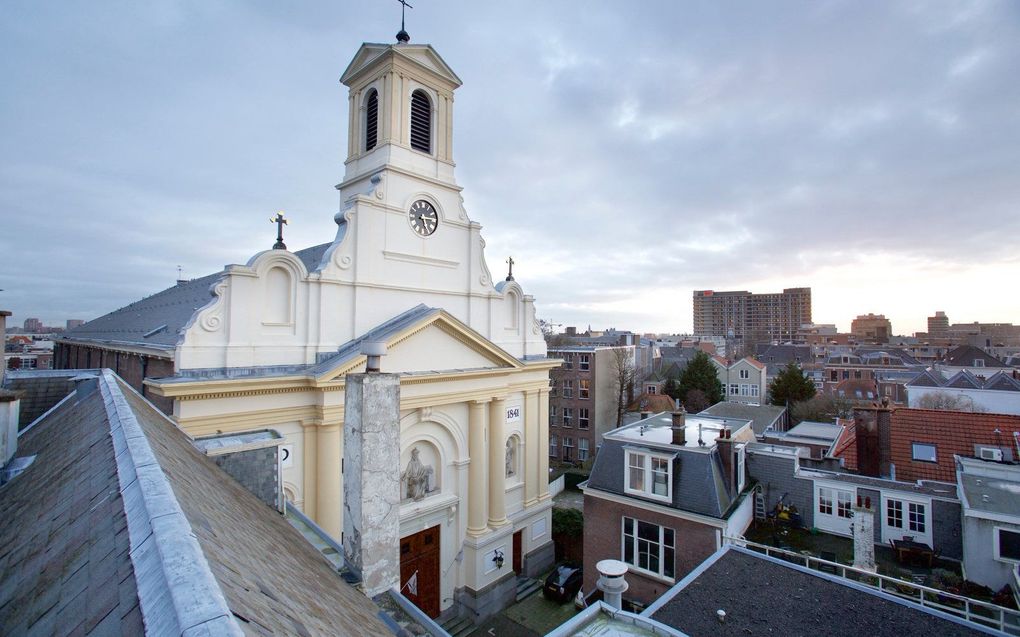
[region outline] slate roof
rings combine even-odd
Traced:
[[[946,380],[938,371],[926,370],[906,384],[911,387],[946,387],[966,389],[978,389],[998,391],[1009,391],[1020,392],[1020,381],[1009,373],[1005,371],[999,371],[986,379],[979,378],[968,370],[962,370]]]
[[[734,501],[727,493],[723,476],[723,470],[718,450],[713,444],[703,449],[686,449],[668,445],[665,450],[673,450],[679,455],[673,465],[672,503],[666,505],[682,510],[718,518],[722,518],[727,514]],[[670,413],[660,413],[605,435],[588,480],[588,487],[624,496],[634,500],[637,506],[646,501],[662,505],[661,501],[641,498],[625,492],[624,478],[626,461],[625,448],[643,447],[633,439],[625,440],[615,437],[626,430],[634,430],[644,423],[670,419]],[[648,445],[649,450],[664,451],[663,447]],[[714,434],[705,437],[708,442],[714,442]],[[698,417],[688,415],[688,421]],[[709,418],[705,420],[722,420]]]
[[[756,435],[762,435],[770,426],[774,425],[782,419],[786,410],[784,406],[766,405],[753,405],[735,402],[721,401],[699,413],[724,418],[735,418],[751,421],[753,429]]]
[[[119,487],[115,456],[102,399],[96,391],[93,398],[81,403],[67,401],[49,415],[43,426],[36,426],[20,437],[17,456],[37,456],[32,465],[0,490],[0,589],[0,624],[5,634],[143,634],[143,626],[132,565],[123,498]]]
[[[755,358],[758,360],[775,369],[784,366],[790,362],[802,363],[809,363],[813,361],[811,351],[811,347],[807,345],[777,345],[759,344],[756,348]]]
[[[170,351],[175,348],[181,337],[181,331],[188,325],[196,311],[210,303],[214,298],[211,292],[212,286],[225,276],[225,270],[175,285],[63,333],[54,340],[62,340],[102,342],[141,346]],[[302,261],[309,272],[316,270],[331,243],[325,243],[293,253]]]
[[[974,457],[976,445],[998,446],[1008,452],[1013,444],[1013,432],[1020,431],[1020,416],[952,411],[899,408],[891,413],[890,446],[891,461],[896,465],[896,479],[907,481],[924,479],[955,483],[956,478],[953,456]],[[912,446],[914,442],[936,445],[936,462],[913,461],[912,456]]]
[[[0,625],[14,633],[64,634],[76,628],[86,634],[143,634],[142,624],[178,634],[203,629],[209,634],[381,635],[389,633],[373,603],[343,581],[328,562],[286,520],[218,468],[170,420],[108,370],[103,370],[96,389],[83,399],[69,398],[24,434],[20,454],[39,453],[33,465],[0,490],[0,508],[8,513],[0,522]]]
[[[977,627],[953,620],[891,595],[850,583],[827,574],[809,570],[729,544],[717,552],[699,568],[669,591],[643,614],[694,637],[711,636],[778,635],[849,637],[868,635],[896,637],[966,637],[991,634]],[[720,623],[716,612],[721,609],[726,613],[726,622]]]
[[[980,360],[983,362],[983,367],[1002,368],[1009,366],[992,356],[980,348],[970,345],[962,345],[950,351],[945,355],[944,364],[949,366],[962,367],[974,367],[974,360]]]

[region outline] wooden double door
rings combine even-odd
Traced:
[[[437,525],[401,539],[400,546],[400,569],[401,593],[430,617],[435,618],[440,614],[440,527]]]

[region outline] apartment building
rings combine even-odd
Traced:
[[[856,339],[858,343],[870,343],[879,344],[888,343],[892,334],[891,322],[883,315],[870,313],[865,315],[859,315],[851,322],[851,335]]]
[[[591,346],[550,347],[548,357],[564,360],[560,367],[551,370],[551,387],[549,397],[549,458],[568,463],[583,463],[592,459],[604,433],[616,428],[619,390],[620,365],[632,380],[635,361],[635,346]]]
[[[707,337],[765,338],[769,340],[792,341],[802,325],[812,323],[810,288],[785,288],[781,293],[754,294],[747,291],[729,291],[697,290],[693,292],[693,318],[695,335]]]

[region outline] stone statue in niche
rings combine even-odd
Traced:
[[[405,497],[417,501],[424,499],[426,495],[434,489],[432,482],[434,471],[432,466],[423,464],[420,459],[420,453],[417,447],[411,449],[411,457],[405,470],[401,475],[401,480],[406,482]]]
[[[514,438],[509,438],[506,443],[505,460],[505,474],[507,478],[515,475],[516,455],[516,449],[514,443]]]

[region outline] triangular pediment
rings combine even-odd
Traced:
[[[383,58],[390,56],[397,57],[410,63],[420,69],[444,79],[456,88],[462,84],[460,79],[432,47],[427,44],[392,44],[364,43],[354,57],[341,77],[341,83],[349,86],[363,73],[375,67],[386,63]]]
[[[397,329],[384,330],[368,339],[363,338],[358,340],[378,340],[386,343],[387,353],[382,359],[381,368],[386,372],[409,374],[428,374],[451,373],[483,369],[516,369],[524,366],[520,361],[445,311],[423,308],[410,315],[408,320],[401,320]],[[353,352],[347,355],[339,355],[319,366],[316,380],[321,383],[336,379],[347,373],[364,371],[366,362],[365,355]]]

